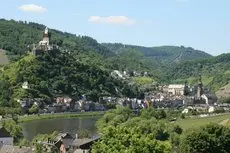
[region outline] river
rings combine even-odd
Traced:
[[[54,131],[64,132],[68,132],[73,135],[75,135],[77,131],[84,129],[88,130],[89,131],[91,135],[95,135],[97,132],[95,125],[96,121],[101,117],[80,117],[76,118],[62,118],[50,119],[38,120],[27,122],[20,123],[20,125],[22,128],[23,133],[24,137],[28,139],[28,140],[32,140],[35,135],[39,134],[51,133]]]

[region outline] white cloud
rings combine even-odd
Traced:
[[[105,17],[99,16],[90,16],[88,21],[90,22],[99,23],[113,24],[120,25],[131,25],[135,24],[135,20],[129,18],[125,16],[109,16]]]
[[[20,10],[24,12],[39,13],[43,13],[47,11],[47,9],[41,6],[33,4],[29,4],[25,5],[21,5],[19,8],[19,10]]]

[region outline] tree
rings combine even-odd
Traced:
[[[7,120],[9,121],[4,121],[2,124],[2,125],[10,134],[10,135],[14,137],[14,142],[18,143],[17,142],[23,137],[22,130],[22,129],[15,121],[11,120]]]
[[[230,148],[229,144],[230,142],[230,129],[227,127],[222,126],[217,124],[209,124],[198,129],[194,129],[185,133],[181,141],[181,145],[180,148],[181,152],[186,153],[225,153],[229,152]]]
[[[139,133],[137,133],[131,129],[123,127],[116,127],[118,128],[113,127],[109,127],[106,132],[99,141],[94,144],[92,148],[92,153],[116,153],[120,152],[133,153],[151,153],[155,152],[160,153],[170,153],[171,151],[171,145],[167,142],[163,142],[152,139],[151,133],[150,135],[142,135]]]
[[[30,141],[28,141],[28,140],[24,138],[20,140],[19,145],[19,146],[23,146],[28,147],[31,145]]]
[[[89,136],[89,131],[87,130],[81,130],[77,132],[77,136],[79,139],[88,138]]]
[[[12,106],[11,105],[10,103],[11,99],[12,98],[10,98],[12,94],[11,86],[9,82],[10,81],[4,80],[0,80],[0,92],[1,90],[0,95],[0,107]]]

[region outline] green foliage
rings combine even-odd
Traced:
[[[30,147],[31,146],[31,142],[24,138],[20,140],[19,145],[20,146]]]
[[[100,119],[99,120],[96,124],[97,127],[100,132],[103,132],[107,127],[108,126],[115,126],[115,127],[125,122],[130,118],[133,116],[132,112],[129,108],[125,107],[122,107],[120,106],[116,109],[107,111],[105,115]]]
[[[144,85],[151,85],[153,83],[153,79],[149,77],[135,77],[135,81],[137,84]]]
[[[31,105],[33,106],[29,109],[29,113],[31,114],[35,114],[38,113],[39,109],[39,107],[38,106],[34,104],[35,105]]]
[[[11,100],[12,92],[11,86],[9,81],[5,80],[1,80],[0,78],[0,92],[1,90],[0,95],[0,105],[1,107],[12,106]]]
[[[48,134],[39,134],[33,138],[32,143],[34,147],[35,145],[36,153],[45,153],[43,152],[50,153],[58,153],[58,148],[56,146],[52,146],[46,147],[38,142],[46,142],[49,140],[47,139],[53,140],[55,139],[59,132],[57,131],[52,132],[54,133]]]
[[[39,134],[34,137],[32,141],[33,144],[37,144],[37,142],[42,141],[48,141],[48,139],[53,140],[54,140],[56,136],[57,136],[59,132],[57,131],[52,132],[54,133],[48,134]]]
[[[140,115],[142,118],[149,119],[153,117],[157,119],[165,119],[167,116],[166,112],[162,109],[158,110],[156,109],[150,108],[148,109],[142,109],[141,111],[141,115]]]
[[[21,114],[21,109],[19,108],[3,107],[0,107],[0,115],[4,116],[10,114]]]
[[[3,121],[2,125],[10,134],[14,139],[14,142],[17,143],[18,143],[21,138],[23,137],[22,130],[20,126],[21,125],[18,125],[15,121],[11,120],[6,120],[8,121]]]
[[[89,131],[84,129],[79,131],[78,130],[77,135],[79,139],[88,138],[89,136]]]
[[[182,129],[178,126],[174,125],[166,120],[163,120],[167,117],[166,113],[161,110],[147,109],[143,109],[140,115],[137,116],[132,113],[130,109],[126,108],[118,107],[117,109],[111,110],[104,115],[97,123],[98,130],[102,133],[102,138],[97,142],[93,145],[92,152],[96,153],[99,152],[114,152],[119,153],[117,152],[138,153],[145,152],[149,153],[154,152],[164,153],[172,151],[172,146],[170,142],[173,141],[172,145],[178,141],[181,133],[182,133]]]
[[[229,152],[230,148],[230,146],[228,145],[230,142],[230,129],[226,127],[220,125],[214,124],[209,124],[209,125],[199,128],[201,129],[196,129],[189,131],[188,131],[185,133],[181,143],[181,152],[186,153],[198,153],[196,152],[203,153],[224,153]]]
[[[120,127],[114,128],[116,127],[110,127],[103,136],[102,139],[94,144],[92,149],[92,153],[108,153],[106,152],[115,153],[123,152],[128,153],[150,153],[154,152],[161,153],[170,153],[171,151],[171,145],[167,142],[162,142],[152,139],[154,138],[150,135],[143,135],[139,133],[137,133],[131,129]]]

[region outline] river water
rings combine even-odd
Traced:
[[[52,133],[53,131],[66,132],[70,133],[70,134],[74,135],[80,130],[85,130],[85,129],[89,131],[91,135],[95,135],[97,132],[95,125],[96,121],[101,117],[82,117],[78,118],[62,118],[52,119],[38,120],[27,122],[21,123],[20,125],[22,128],[24,137],[28,139],[28,140],[32,140],[35,135],[39,134]]]

